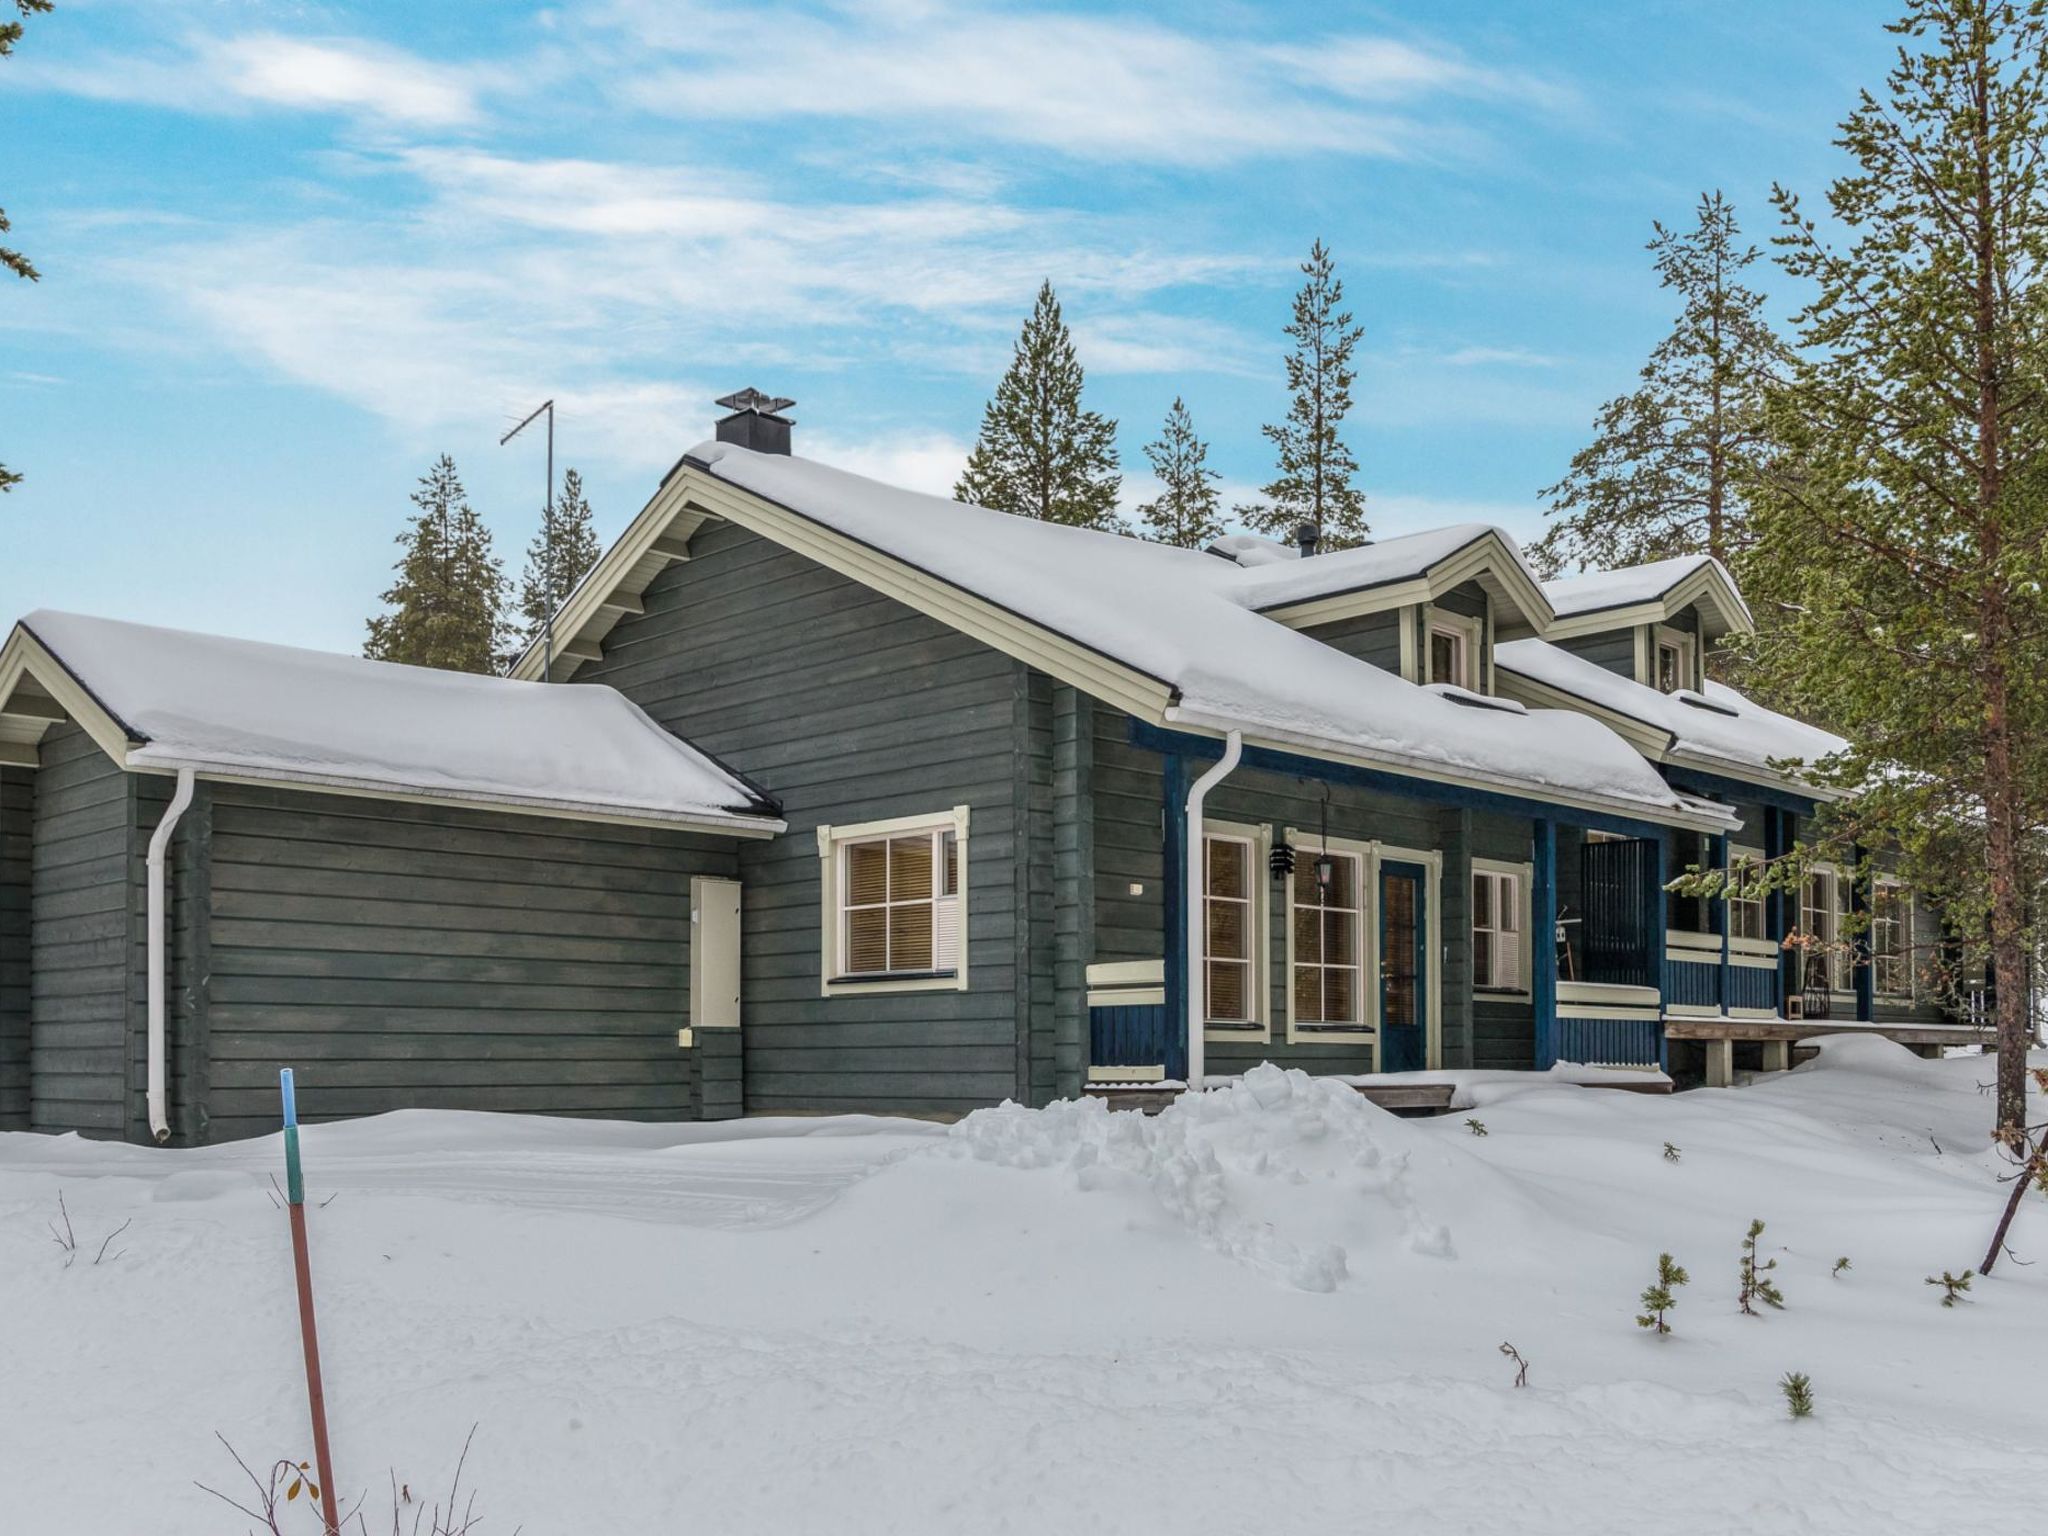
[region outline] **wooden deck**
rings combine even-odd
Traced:
[[[1435,1115],[1449,1112],[1458,1084],[1446,1081],[1421,1081],[1412,1083],[1398,1082],[1353,1083],[1348,1085],[1380,1107],[1402,1115]],[[1085,1095],[1104,1099],[1111,1107],[1155,1114],[1167,1107],[1185,1090],[1181,1087],[1137,1084],[1092,1083],[1084,1091]],[[1589,1088],[1652,1094],[1669,1094],[1674,1086],[1669,1078],[1660,1074],[1643,1074],[1640,1081],[1619,1078],[1572,1085]]]
[[[1906,1021],[1894,1022],[1667,1015],[1664,1024],[1666,1040],[1699,1042],[1705,1049],[1707,1087],[1729,1087],[1734,1083],[1733,1046],[1740,1041],[1763,1045],[1763,1072],[1783,1071],[1814,1052],[1794,1049],[1799,1043],[1836,1035],[1873,1034],[1909,1047],[1922,1056],[1936,1057],[1945,1046],[1992,1045],[1991,1032],[1977,1026]]]

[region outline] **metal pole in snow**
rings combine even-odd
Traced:
[[[293,1072],[289,1067],[280,1070],[280,1079],[287,1178],[287,1200],[296,1275],[297,1295],[322,1517],[327,1536],[338,1536],[339,1531],[312,1292]]]

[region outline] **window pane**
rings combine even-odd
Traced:
[[[1346,908],[1357,907],[1356,892],[1359,861],[1353,856],[1334,856],[1329,886],[1323,898],[1325,905]]]
[[[934,948],[933,903],[926,901],[891,905],[888,909],[889,968],[894,971],[919,971],[932,969]]]
[[[1322,910],[1314,905],[1303,905],[1294,907],[1293,918],[1295,960],[1302,964],[1315,964],[1323,959],[1321,943],[1322,925]]]
[[[850,905],[869,905],[882,902],[887,896],[887,845],[879,842],[854,844],[846,850],[847,874],[847,900]]]
[[[1498,920],[1494,926],[1506,933],[1518,933],[1521,929],[1521,913],[1520,882],[1518,877],[1504,876],[1499,879]]]
[[[1245,866],[1248,853],[1248,845],[1227,839],[1211,838],[1206,840],[1207,852],[1208,892],[1212,895],[1242,898],[1248,894]]]
[[[1683,686],[1681,679],[1681,652],[1676,646],[1660,645],[1658,653],[1658,685],[1660,690],[1668,693],[1676,691]]]
[[[1247,906],[1238,902],[1212,900],[1208,903],[1207,926],[1207,954],[1213,957],[1240,959],[1249,957]]]
[[[943,895],[957,895],[959,890],[959,864],[957,835],[949,831],[943,835],[941,878],[943,882]]]
[[[890,840],[889,846],[890,900],[929,899],[933,893],[933,837],[928,833]]]
[[[934,948],[933,969],[949,971],[958,969],[959,944],[960,902],[956,896],[935,903],[934,916]]]
[[[1430,681],[1434,683],[1463,685],[1464,681],[1462,662],[1462,649],[1461,636],[1433,630],[1430,637]]]
[[[1359,1019],[1358,1002],[1357,970],[1348,968],[1332,968],[1322,972],[1324,983],[1324,1022],[1356,1023]]]
[[[1475,986],[1490,987],[1497,985],[1494,968],[1494,936],[1490,931],[1476,930],[1473,937],[1474,951],[1474,974]]]
[[[1481,873],[1473,876],[1473,920],[1477,927],[1493,927],[1493,876]]]
[[[1248,967],[1241,962],[1211,961],[1208,966],[1208,1015],[1212,1020],[1243,1021],[1247,1019]]]
[[[844,964],[845,973],[852,974],[882,972],[888,969],[888,938],[886,909],[876,907],[851,911],[847,915],[847,953]]]
[[[1323,914],[1323,941],[1322,958],[1327,965],[1354,965],[1358,963],[1355,939],[1355,919],[1350,912],[1330,911]]]
[[[1316,966],[1297,966],[1294,975],[1292,1010],[1296,1021],[1304,1023],[1317,1023],[1323,1020],[1321,997],[1321,972]]]

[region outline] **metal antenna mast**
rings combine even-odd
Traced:
[[[553,621],[559,598],[554,589],[557,562],[553,506],[554,472],[554,402],[551,397],[500,438],[500,446],[504,446],[544,413],[547,417],[546,492],[544,503],[543,544],[545,555],[542,574],[544,603],[547,613],[543,626],[544,664],[542,681],[552,681],[553,656]]]

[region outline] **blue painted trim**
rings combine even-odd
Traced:
[[[1538,1070],[1546,1070],[1557,1062],[1557,947],[1556,943],[1557,899],[1556,823],[1541,817],[1534,822],[1532,841],[1531,913],[1532,977],[1531,993],[1534,1034],[1534,1064]]]
[[[1786,999],[1800,989],[1800,979],[1793,971],[1800,958],[1797,954],[1784,948],[1783,942],[1793,927],[1792,915],[1797,911],[1792,902],[1792,893],[1777,889],[1766,898],[1766,934],[1781,946],[1773,1006],[1784,1015]],[[1791,850],[1791,813],[1773,807],[1767,813],[1764,850],[1767,860],[1779,860]]]
[[[1167,1013],[1163,1004],[1097,1006],[1090,1008],[1091,1066],[1118,1067],[1162,1067],[1167,1063]]]
[[[1185,1024],[1189,986],[1185,902],[1189,855],[1186,824],[1187,771],[1184,758],[1170,753],[1163,764],[1163,890],[1165,1021],[1165,1069],[1167,1077],[1185,1081],[1188,1050]]]
[[[1812,814],[1819,802],[1813,797],[1786,790],[1753,784],[1746,781],[1689,768],[1666,765],[1663,770],[1667,783],[1685,792],[1754,802],[1804,815]]]
[[[1240,767],[1292,777],[1372,789],[1411,799],[1526,818],[1556,817],[1575,825],[1637,837],[1661,837],[1664,827],[1659,823],[1557,804],[1497,791],[1477,790],[1260,747],[1245,746]],[[1128,716],[1128,739],[1132,745],[1170,758],[1178,754],[1194,761],[1219,759],[1224,745],[1218,739],[1166,730]]]
[[[1645,929],[1653,962],[1652,971],[1660,980],[1660,1003],[1663,996],[1664,960],[1667,944],[1667,905],[1666,896],[1668,844],[1661,830],[1652,840],[1646,863],[1648,867],[1645,896]],[[1657,1042],[1656,1060],[1662,1069],[1669,1069],[1668,1046],[1660,1024],[1656,1026]]]
[[[1653,1019],[1592,1019],[1567,1017],[1559,1021],[1558,1032],[1563,1057],[1576,1062],[1634,1066],[1664,1065],[1665,1045],[1661,1025]]]
[[[1710,930],[1719,934],[1721,942],[1716,983],[1716,1003],[1725,1009],[1729,1004],[1731,976],[1731,930],[1729,904],[1725,898],[1709,903]],[[1710,858],[1714,867],[1726,871],[1729,863],[1729,837],[1725,834],[1716,834],[1710,840]]]

